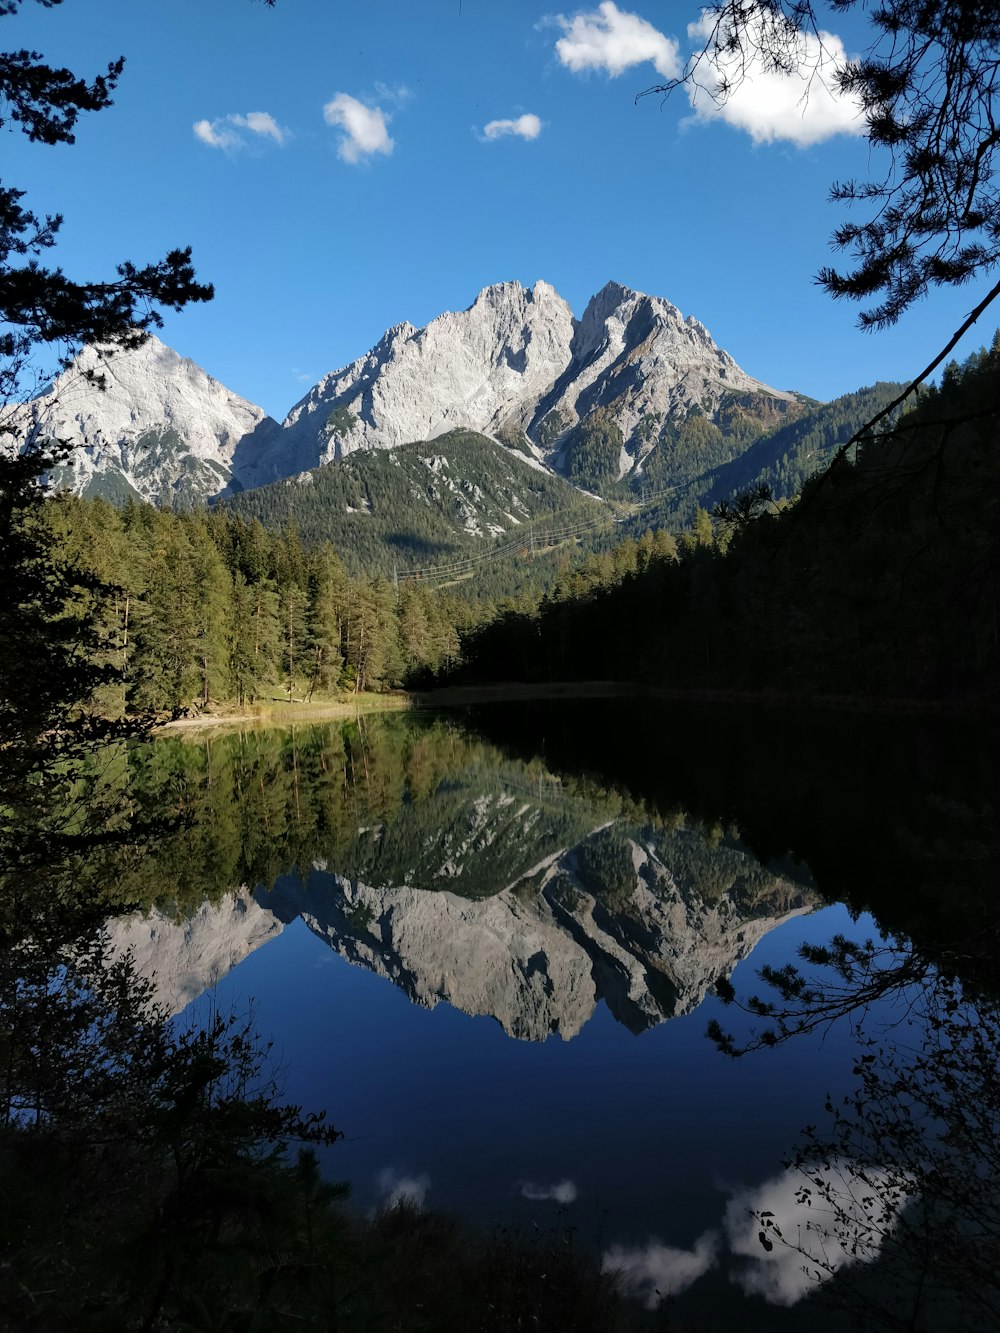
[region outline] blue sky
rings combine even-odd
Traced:
[[[699,8],[672,0],[565,5],[509,0],[279,0],[274,10],[252,0],[66,0],[53,10],[28,2],[18,17],[2,19],[5,47],[32,46],[52,62],[91,74],[122,53],[127,65],[113,108],[82,119],[74,147],[44,148],[12,135],[5,141],[5,179],[27,190],[30,206],[66,215],[57,261],[74,277],[104,277],[123,257],[147,263],[176,245],[192,245],[200,278],[215,283],[216,301],[167,318],[164,339],[232,388],[280,418],[314,380],[365,352],[387,327],[406,319],[419,326],[445,309],[465,308],[490,281],[546,279],[581,313],[587,299],[609,279],[664,297],[699,319],[748,372],[770,383],[826,399],[878,378],[905,378],[922,368],[979,297],[974,289],[934,295],[885,334],[860,334],[854,306],[834,302],[813,284],[815,271],[830,260],[829,234],[844,212],[827,201],[831,181],[868,172],[868,144],[850,132],[851,110],[814,98],[806,118],[781,88],[748,87],[726,121],[693,110],[687,98],[633,100],[693,47],[687,31]],[[861,49],[865,30],[830,20],[849,53]],[[990,323],[967,337],[960,354],[991,340]]]

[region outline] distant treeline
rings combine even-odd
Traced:
[[[130,501],[120,510],[104,499],[80,500],[64,493],[45,508],[66,566],[95,581],[94,586],[79,587],[75,613],[97,604],[103,665],[113,666],[118,684],[104,687],[95,702],[100,712],[112,715],[125,711],[173,712],[232,702],[240,706],[277,697],[304,700],[429,683],[458,664],[461,638],[506,611],[537,607],[541,595],[535,566],[525,561],[519,600],[477,601],[417,580],[350,577],[328,541],[306,549],[293,522],[277,533],[225,511],[175,513]],[[676,543],[668,533],[625,541],[575,570],[564,555],[555,586],[561,592],[618,581],[654,557],[676,553]]]
[[[329,540],[351,576],[390,576],[419,567],[446,567],[471,556],[482,561],[460,590],[474,601],[521,595],[526,583],[548,592],[560,553],[543,553],[548,531],[578,532],[561,550],[574,558],[601,551],[625,535],[634,538],[657,526],[676,533],[692,524],[698,505],[706,508],[748,486],[766,482],[776,498],[792,498],[850,436],[900,392],[903,385],[881,382],[821,405],[762,394],[727,394],[709,414],[696,405],[686,415],[642,417],[627,441],[604,409],[597,409],[568,433],[562,447],[562,468],[575,484],[604,496],[611,506],[602,505],[561,478],[534,468],[487,437],[456,429],[431,441],[385,450],[356,450],[339,463],[227,497],[218,506],[275,532],[294,522],[306,547]],[[538,434],[548,445],[565,424],[557,411],[553,425]],[[619,476],[623,452],[642,463],[624,477]],[[520,534],[522,549],[506,557],[501,550]],[[523,447],[516,432],[504,436],[513,448]]]
[[[95,576],[104,586],[96,592],[81,587],[79,609],[97,596],[105,660],[118,669],[121,682],[96,701],[103,712],[131,709],[164,712],[228,701],[243,705],[278,694],[297,701],[345,691],[372,691],[400,685],[412,671],[446,667],[458,652],[458,629],[469,627],[470,605],[412,583],[397,587],[386,578],[350,579],[328,542],[306,551],[293,524],[280,533],[268,533],[260,523],[221,513],[173,513],[129,502],[121,511],[102,499],[84,501],[63,495],[47,507],[46,520],[58,534],[61,551],[70,566]]]
[[[916,698],[996,697],[1000,647],[1000,336],[991,349],[947,369],[940,387],[927,391],[908,417],[807,483],[797,504],[780,509],[760,490],[725,508],[714,534],[698,514],[695,537],[679,559],[655,558],[616,581],[572,585],[531,613],[510,612],[466,635],[461,665],[450,672],[451,681],[608,679],[687,689],[775,690],[797,694]]]

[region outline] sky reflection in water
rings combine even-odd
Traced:
[[[406,798],[392,818],[371,825],[364,809],[341,869],[325,855],[303,883],[291,873],[235,905],[271,921],[254,950],[216,984],[213,1003],[243,1010],[252,999],[263,1035],[273,1038],[288,1099],[325,1108],[346,1137],[329,1152],[330,1173],[350,1181],[355,1205],[368,1210],[398,1200],[456,1211],[488,1224],[572,1226],[581,1244],[600,1250],[645,1305],[690,1289],[700,1319],[726,1321],[738,1301],[745,1328],[796,1328],[795,1303],[815,1288],[796,1253],[763,1250],[749,1209],[765,1207],[794,1221],[793,1184],[780,1165],[805,1124],[818,1119],[825,1093],[848,1089],[854,1044],[847,1026],[733,1062],[704,1036],[709,1018],[727,1014],[714,996],[697,1002],[718,971],[762,937],[732,976],[737,991],[752,991],[758,967],[788,963],[803,941],[825,945],[837,931],[859,939],[875,932],[871,918],[854,919],[844,906],[820,907],[758,884],[748,898],[737,839],[694,828],[642,828],[618,812],[637,876],[634,902],[619,884],[616,915],[572,850],[608,824],[590,799],[576,823],[562,800],[547,870],[524,885],[473,902],[449,896],[447,911],[428,910],[427,865],[445,849],[435,846],[419,877],[400,873],[394,853],[427,840]],[[439,800],[453,844],[463,828],[484,831],[483,811],[507,809],[537,787],[537,774],[516,774],[501,757],[490,789],[481,748],[470,764],[458,745],[458,765],[421,817]],[[499,858],[496,885],[506,884],[511,847],[486,834],[476,846],[462,842],[481,886],[491,884],[488,857]],[[447,972],[450,945],[456,958],[489,956],[492,970],[478,988]],[[546,801],[523,814],[533,830],[529,866],[537,865]],[[713,961],[703,975],[692,969],[691,946],[701,930]],[[711,896],[693,884],[717,855],[724,868]],[[496,961],[509,946],[508,978]],[[206,911],[233,913],[231,900]],[[678,929],[676,951],[667,926]]]

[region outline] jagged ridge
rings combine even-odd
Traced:
[[[202,499],[292,476],[363,450],[390,449],[461,428],[491,435],[549,470],[567,470],[566,446],[575,425],[598,417],[611,422],[622,443],[609,467],[615,479],[640,472],[657,443],[648,425],[712,411],[735,395],[763,396],[768,404],[795,408],[798,396],[773,390],[747,375],[692,316],[685,318],[667,301],[609,282],[590,302],[579,321],[553,287],[539,280],[532,289],[509,281],[485,288],[466,311],[444,313],[420,330],[405,322],[389,330],[367,354],[323,378],[287,415],[282,427],[153,337],[136,352],[117,354],[107,366],[107,392],[98,391],[85,376],[100,360],[92,349],[26,409],[18,426],[25,436],[42,432],[80,443],[70,484],[79,493],[133,494],[161,503]],[[585,486],[589,478],[576,467],[572,478]]]

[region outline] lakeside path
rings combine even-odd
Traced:
[[[193,717],[179,718],[159,724],[153,728],[153,734],[191,732],[223,727],[281,727],[287,724],[308,723],[348,719],[365,713],[409,710],[415,706],[416,696],[401,693],[349,696],[343,700],[318,702],[313,704],[273,702],[243,713],[206,714]]]

